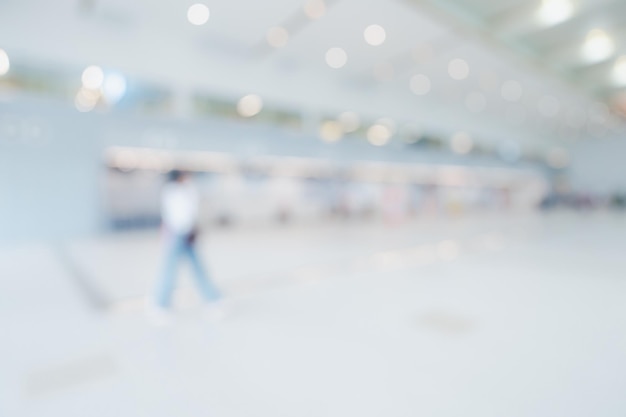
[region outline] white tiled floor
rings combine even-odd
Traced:
[[[391,229],[378,225],[287,229],[274,232],[216,232],[204,246],[217,281],[233,298],[230,317],[216,325],[202,321],[193,303],[182,302],[173,326],[155,329],[133,308],[116,308],[147,291],[158,268],[158,242],[148,234],[74,242],[68,249],[88,284],[105,295],[112,308],[96,310],[51,248],[43,244],[0,249],[0,416],[130,416],[223,416],[227,417],[302,416],[446,416],[483,417],[626,416],[626,270],[626,219],[605,215],[581,216],[567,214],[544,217],[478,218],[455,221],[424,221]]]

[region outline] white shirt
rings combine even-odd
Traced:
[[[165,226],[171,232],[182,235],[188,234],[193,231],[198,222],[199,209],[198,211],[199,200],[198,193],[195,187],[190,183],[168,183],[163,187],[162,196],[162,219]]]

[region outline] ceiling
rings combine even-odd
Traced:
[[[539,17],[541,1],[513,0],[502,1],[472,0],[414,0],[414,2],[450,12],[457,19],[457,23],[468,31],[472,31],[493,44],[504,49],[508,49],[520,56],[537,69],[551,72],[562,78],[571,85],[590,95],[609,100],[617,93],[626,88],[626,84],[619,85],[612,82],[611,71],[617,59],[626,53],[626,32],[623,28],[626,21],[626,1],[620,0],[552,0],[552,3],[571,4],[571,15],[564,20],[551,23],[542,22]],[[592,62],[586,61],[581,53],[581,47],[590,31],[597,29],[605,31],[612,41],[614,50],[605,57]]]
[[[203,0],[212,13],[207,24],[193,27],[185,17],[191,2],[171,0],[0,0],[0,47],[6,50],[13,62],[34,66],[68,69],[79,87],[82,68],[93,64],[123,72],[128,77],[161,83],[183,93],[197,89],[237,97],[254,92],[267,101],[329,116],[350,109],[367,118],[390,117],[399,122],[452,134],[462,129],[488,142],[507,140],[518,142],[522,147],[546,148],[566,145],[574,140],[610,137],[621,128],[621,120],[609,109],[622,91],[607,80],[616,58],[626,47],[621,22],[626,16],[626,2],[613,0],[577,0],[572,18],[555,26],[540,26],[535,22],[540,0],[326,0],[326,13],[318,19],[309,19],[302,8],[307,0]],[[579,48],[590,28],[602,27],[615,38],[615,53],[607,59],[593,64],[581,62]],[[386,42],[380,46],[370,46],[363,40],[363,29],[374,23],[386,28]],[[341,47],[347,52],[348,63],[341,69],[330,69],[323,58],[330,47]],[[291,37],[284,48],[271,48],[265,39],[269,28],[283,26]],[[448,66],[453,59],[466,61],[470,74],[462,80],[451,79]],[[411,78],[417,74],[431,81],[428,93],[417,96],[410,91]]]

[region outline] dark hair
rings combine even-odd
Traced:
[[[172,170],[167,174],[168,181],[172,182],[176,182],[180,180],[185,174],[183,171],[179,170]]]

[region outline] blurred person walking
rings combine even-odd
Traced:
[[[157,287],[155,297],[149,307],[150,316],[159,324],[165,324],[171,320],[170,309],[175,285],[178,266],[182,258],[187,258],[191,265],[197,286],[206,304],[206,314],[209,318],[216,319],[221,317],[222,313],[220,304],[221,295],[209,278],[196,250],[196,244],[198,232],[199,204],[199,196],[189,174],[184,172],[175,170],[169,173],[168,181],[163,187],[161,199],[161,211],[165,248],[163,269]]]

